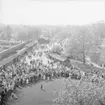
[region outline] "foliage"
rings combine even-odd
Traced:
[[[12,32],[12,28],[9,26],[7,26],[1,30],[1,32],[0,39],[5,40],[10,40],[12,36],[11,37]]]
[[[63,50],[61,46],[57,44],[55,46],[54,44],[50,52],[54,53],[61,54],[61,53]]]
[[[18,32],[18,36],[17,34],[16,40],[18,40],[25,41],[29,39],[28,36],[28,34],[26,32],[22,31]]]
[[[92,44],[92,38],[90,38],[91,36],[89,38],[88,34],[89,36],[89,31],[88,33],[86,28],[80,28],[76,34],[72,36],[68,41],[67,39],[67,44],[66,42],[64,47],[67,47],[65,49],[68,54],[73,56],[77,58],[77,59],[81,59],[85,64],[85,58]]]
[[[17,32],[17,36],[16,39],[19,40],[26,41],[30,39],[37,40],[40,36],[40,32],[41,34],[40,29],[34,28],[26,27],[22,29]]]
[[[104,100],[105,96],[105,84],[102,85],[103,84],[97,84],[90,82],[85,81],[82,79],[83,80],[76,82],[78,81],[73,81],[69,79],[70,80],[66,83],[68,84],[65,89],[60,92],[58,98],[54,99],[54,104],[57,105],[95,105],[96,102],[100,104],[100,105],[104,104],[103,105],[105,104]],[[103,82],[105,83],[105,81]]]
[[[89,25],[79,26],[74,25],[64,26],[46,26],[48,25],[42,26],[33,26],[17,25],[13,25],[7,26],[5,25],[0,27],[0,39],[10,40],[11,36],[12,38],[13,36],[15,40],[20,40],[25,41],[29,39],[37,40],[41,35],[48,38],[52,42],[59,42],[63,45],[64,49],[67,54],[68,55],[72,56],[77,59],[82,61],[85,62],[85,58],[87,55],[91,56],[94,51],[95,54],[95,49],[98,49],[101,45],[105,36],[105,23],[103,22],[97,22],[97,23]],[[101,50],[100,53],[102,55],[100,59],[97,58],[97,62],[98,60],[102,60],[103,63],[104,61],[104,53],[103,49],[99,49]],[[12,33],[12,36],[11,35]]]
[[[101,45],[100,58],[101,63],[105,63],[105,37],[102,41]]]

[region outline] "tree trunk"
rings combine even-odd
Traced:
[[[83,64],[87,63],[86,62],[85,57],[85,43],[83,39]]]
[[[83,38],[83,64],[85,64],[86,63],[85,58],[85,35]]]
[[[86,62],[85,57],[85,53],[83,51],[83,64],[87,63]]]

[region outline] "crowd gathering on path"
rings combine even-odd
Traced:
[[[46,49],[41,51],[40,49],[43,49],[40,46],[36,47],[36,45],[33,49],[26,54],[24,54],[18,62],[13,63],[6,67],[5,66],[5,71],[2,67],[0,74],[0,105],[5,105],[6,101],[7,103],[8,98],[12,97],[13,99],[17,99],[16,92],[17,90],[23,88],[21,87],[29,86],[31,84],[37,83],[38,81],[45,80],[49,81],[54,79],[63,77],[67,78],[70,77],[78,79],[81,79],[81,76],[84,75],[84,72],[79,71],[72,67],[69,68],[65,66],[60,64],[60,62],[56,62],[50,59],[47,55],[48,51]],[[46,62],[44,61],[43,57],[45,57],[46,55]],[[43,85],[41,85],[41,89],[43,89]]]

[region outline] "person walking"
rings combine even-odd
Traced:
[[[43,90],[43,85],[41,83],[41,90]]]
[[[41,83],[41,90],[42,90],[45,92],[44,88],[43,90],[43,86]]]

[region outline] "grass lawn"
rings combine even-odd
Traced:
[[[17,92],[18,99],[16,100],[13,99],[8,101],[8,105],[53,105],[52,99],[53,100],[55,97],[56,99],[57,94],[55,93],[60,91],[60,89],[65,88],[65,86],[64,79],[56,79],[56,80],[49,82],[43,82],[33,85],[30,87],[23,88],[18,94]],[[41,88],[41,84],[43,84],[43,88],[44,90],[45,91],[41,90],[40,86]]]

